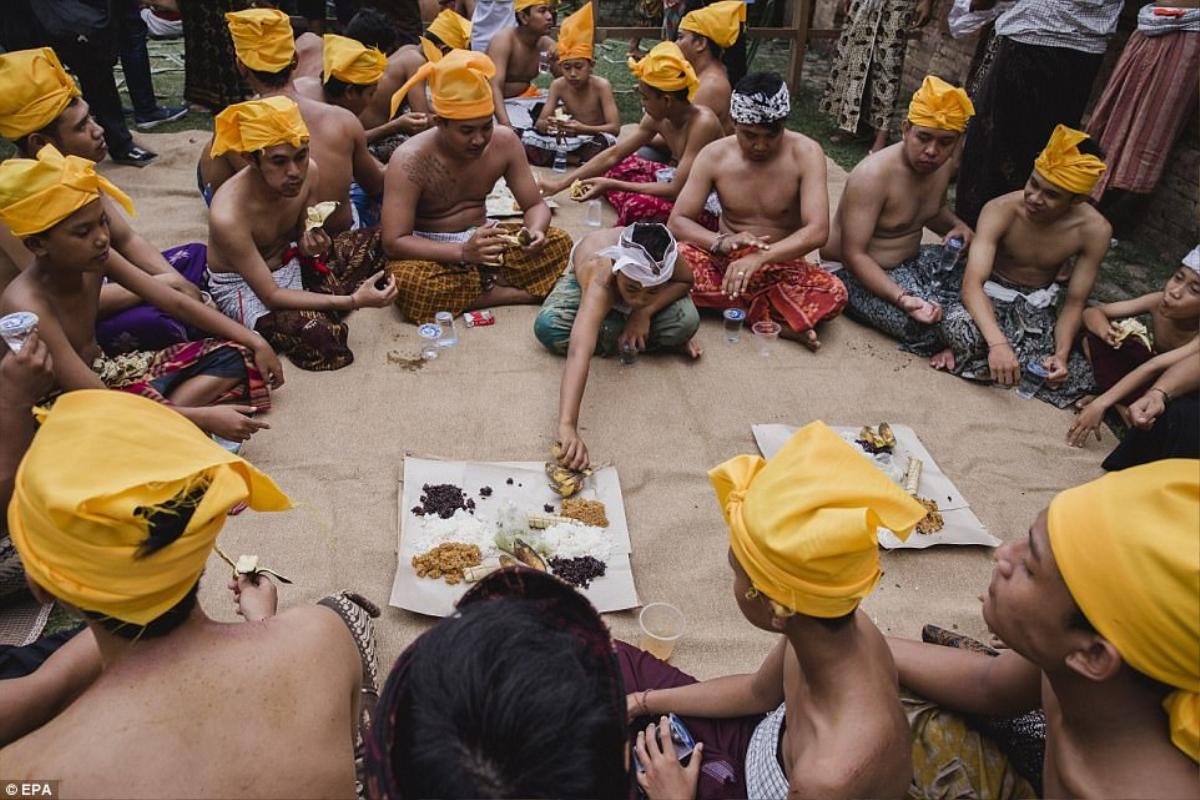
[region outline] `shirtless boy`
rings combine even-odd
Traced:
[[[158,797],[353,797],[355,788],[354,738],[360,694],[373,689],[373,643],[368,613],[343,594],[276,614],[276,589],[267,576],[241,576],[230,586],[243,623],[212,621],[195,600],[198,583],[229,510],[243,502],[256,511],[282,511],[292,505],[271,480],[248,463],[220,449],[174,412],[138,397],[115,392],[76,392],[63,396],[50,411],[24,460],[10,517],[13,536],[35,595],[44,602],[57,601],[85,620],[104,666],[92,684],[54,719],[0,751],[0,771],[11,779],[37,779],[54,774],[64,796],[99,798]]]
[[[984,207],[962,281],[962,302],[951,307],[938,327],[946,349],[932,364],[973,380],[994,381],[1004,386],[1015,386],[1028,363],[1037,362],[1047,371],[1046,381],[1036,396],[1061,408],[1078,400],[1093,384],[1092,370],[1083,354],[1072,348],[1081,327],[1082,313],[1111,239],[1111,226],[1088,201],[1088,194],[1106,167],[1084,133],[1059,125],[1036,162],[1024,189],[995,198]],[[1075,259],[1062,310],[1055,312],[1058,287],[1054,281],[1065,263]]]
[[[41,148],[50,143],[62,154],[77,156],[98,163],[107,156],[103,129],[95,122],[73,79],[65,72],[52,48],[0,53],[0,135],[13,141],[21,157],[33,159]],[[197,334],[116,283],[107,281],[101,288],[97,335],[100,345],[109,353],[133,349],[159,349],[188,340]],[[111,258],[125,261],[179,292],[199,301],[205,265],[203,244],[182,245],[161,253],[140,236],[108,198],[102,198],[110,220]],[[34,255],[0,223],[0,293],[15,276],[33,263]]]
[[[295,102],[278,96],[232,105],[216,117],[215,153],[237,152],[249,165],[226,182],[214,197],[209,217],[210,247],[210,292],[221,311],[261,334],[303,370],[334,370],[353,362],[353,354],[347,346],[348,328],[340,319],[357,308],[385,307],[396,298],[395,284],[384,278],[377,232],[360,231],[341,234],[334,242],[320,226],[306,223],[308,208],[318,203],[318,166],[310,157],[308,133]]]
[[[746,17],[746,3],[741,0],[721,0],[685,14],[680,24],[675,41],[695,70],[699,83],[693,102],[710,108],[716,113],[726,134],[733,134],[733,123],[729,111],[732,88],[721,54],[738,40]]]
[[[522,139],[531,163],[540,166],[552,166],[559,149],[564,152],[569,163],[582,163],[615,142],[620,131],[620,117],[610,81],[594,74],[594,35],[593,4],[589,2],[578,11],[567,17],[561,25],[557,45],[558,63],[562,74],[552,81],[548,96],[533,130],[525,131]]]
[[[650,800],[702,797],[801,798],[903,798],[912,778],[912,757],[908,724],[900,702],[896,669],[883,636],[859,606],[880,578],[877,524],[907,535],[926,511],[823,423],[816,421],[800,430],[769,462],[755,456],[737,456],[709,472],[729,530],[734,599],[747,623],[780,637],[758,671],[699,682],[646,653],[618,642],[630,718],[636,720],[635,752],[646,770],[636,776]],[[702,747],[686,771],[675,758],[670,739],[658,739],[668,713],[677,713]]]
[[[949,240],[956,237],[969,246],[973,231],[953,214],[946,202],[946,189],[955,169],[954,157],[966,125],[975,110],[965,92],[933,76],[928,76],[913,96],[899,142],[863,159],[850,173],[832,225],[828,243],[820,249],[824,267],[835,270],[848,289],[848,315],[900,341],[905,346],[931,355],[937,348],[936,324],[943,315],[942,301],[933,279],[944,248],[935,245],[921,246],[922,231],[927,227]],[[958,282],[950,276],[946,280],[952,287]]]
[[[272,9],[251,9],[226,15],[238,60],[238,69],[258,98],[285,96],[296,102],[309,132],[312,159],[320,165],[317,200],[338,202],[338,207],[324,225],[331,236],[358,227],[356,206],[351,202],[351,183],[356,182],[369,198],[379,197],[383,187],[383,166],[368,152],[362,123],[348,110],[300,96],[291,79],[295,61],[290,22],[285,13]],[[219,157],[212,157],[210,147],[201,155],[201,186],[207,197],[246,164],[235,152]]]
[[[514,0],[512,7],[516,15],[517,25],[503,29],[493,36],[485,51],[497,69],[491,81],[493,88],[497,119],[500,124],[522,130],[533,128],[532,103],[521,101],[508,105],[504,102],[511,98],[527,97],[535,92],[530,84],[539,75],[542,53],[550,60],[555,55],[555,41],[548,35],[554,23],[554,13],[550,4],[537,0]]]
[[[356,40],[334,34],[326,34],[323,38],[324,51],[322,74],[318,77],[297,77],[294,81],[296,93],[303,97],[343,108],[358,116],[371,104],[386,68],[387,58],[378,50],[366,47]]]
[[[399,288],[398,305],[409,321],[428,323],[438,311],[459,312],[491,306],[541,302],[565,268],[571,243],[568,234],[550,226],[551,214],[539,192],[517,133],[494,124],[495,107],[489,79],[494,71],[490,60],[482,53],[458,50],[422,67],[394,97],[395,105],[416,81],[429,81],[436,126],[402,144],[388,164],[382,228],[384,250],[393,260],[387,265]],[[487,219],[485,199],[502,176],[523,213],[524,244],[504,242],[506,236],[521,233]]]
[[[636,129],[577,169],[562,176],[542,178],[542,191],[547,197],[558,193],[579,180],[586,191],[575,200],[583,202],[603,195],[618,212],[618,224],[623,226],[638,221],[665,223],[700,150],[724,134],[720,122],[711,110],[691,102],[699,84],[694,72],[676,44],[663,41],[639,61],[629,61],[629,68],[639,80],[638,89],[645,114]],[[650,143],[660,135],[670,150],[674,168],[635,155],[638,149]],[[704,226],[716,230],[716,217],[710,208],[704,215]]]
[[[637,223],[628,227],[590,232],[572,249],[572,263],[546,299],[533,327],[536,337],[550,352],[567,357],[560,390],[557,438],[563,449],[562,464],[578,471],[588,466],[588,450],[578,432],[578,419],[593,354],[610,357],[618,353],[674,349],[684,350],[691,358],[699,358],[703,349],[692,339],[699,325],[699,316],[688,294],[692,286],[692,274],[687,262],[679,258],[674,238],[666,227],[657,223]]]
[[[747,312],[747,325],[770,319],[782,325],[781,336],[799,340],[814,351],[820,346],[814,326],[837,315],[846,304],[846,289],[838,279],[804,258],[826,242],[829,225],[825,154],[814,140],[783,128],[791,109],[788,87],[776,74],[754,73],[742,79],[732,97],[731,109],[736,135],[715,140],[701,151],[670,217],[670,226],[681,242],[680,257],[688,262],[695,278],[691,296],[698,307],[719,310],[738,308]],[[721,207],[720,225],[716,234],[698,222],[708,196],[715,191]]]
[[[1027,535],[996,549],[994,573],[984,599],[983,615],[990,629],[1010,647],[997,656],[894,638],[889,640],[902,684],[949,711],[967,714],[1011,716],[1042,707],[1047,723],[1042,787],[1045,797],[1195,798],[1200,737],[1195,711],[1200,680],[1200,554],[1196,538],[1200,525],[1200,487],[1195,460],[1171,459],[1125,469],[1059,494],[1034,521]]]
[[[38,331],[52,358],[56,389],[65,393],[79,389],[119,389],[170,404],[204,431],[239,443],[267,425],[249,415],[270,408],[269,388],[283,384],[282,367],[267,341],[198,301],[173,290],[124,261],[110,258],[109,215],[99,195],[103,191],[133,213],[130,199],[93,171],[94,163],[74,156],[63,156],[49,144],[33,159],[14,158],[0,163],[0,218],[35,256],[34,263],[11,282],[0,298],[0,315],[26,310],[38,315]],[[105,358],[96,341],[95,326],[101,282],[107,277],[168,313],[220,338],[179,344],[158,352],[139,353],[116,360]]]

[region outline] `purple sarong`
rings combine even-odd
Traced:
[[[206,337],[205,333],[171,317],[153,305],[142,303],[98,321],[96,328],[97,341],[107,355],[112,355],[141,350],[159,351],[173,345]],[[187,280],[203,290],[207,266],[207,249],[204,244],[192,243],[171,248],[163,252],[164,258]]]

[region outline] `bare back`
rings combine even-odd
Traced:
[[[349,229],[353,221],[349,192],[354,173],[353,164],[355,127],[361,128],[361,124],[353,114],[345,109],[298,96],[297,103],[310,136],[309,142],[311,157],[321,168],[315,192],[315,201],[338,201],[339,207],[326,222],[326,229],[333,235]]]
[[[391,119],[390,106],[393,95],[426,61],[420,47],[413,45],[406,45],[389,56],[383,76],[378,83],[376,91],[370,103],[360,116],[363,126],[368,130],[383,125]],[[425,112],[429,109],[425,94],[425,82],[421,81],[410,90],[405,100],[413,111]]]
[[[733,123],[729,112],[732,90],[725,68],[720,62],[711,64],[697,75],[699,85],[692,100],[694,104],[706,106],[717,115],[725,134],[731,134],[733,130]]]
[[[782,133],[784,140],[777,155],[769,161],[756,162],[745,157],[735,137],[722,138],[705,149],[704,158],[712,160],[705,168],[715,179],[714,184],[721,204],[723,229],[728,233],[750,232],[775,243],[803,226],[801,196],[809,170],[806,164],[816,157],[823,163],[824,156],[817,144],[806,136],[786,130]]]

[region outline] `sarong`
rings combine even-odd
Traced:
[[[510,126],[519,132],[533,130],[535,122],[540,115],[546,99],[546,94],[531,85],[523,94],[516,97],[505,99],[504,103],[506,112],[509,118]]]
[[[847,290],[836,276],[802,259],[764,265],[752,275],[747,290],[733,299],[722,291],[722,283],[730,263],[754,252],[753,248],[745,248],[728,255],[716,256],[690,243],[681,243],[678,254],[687,261],[693,271],[694,281],[690,296],[699,308],[719,310],[739,308],[747,312],[747,325],[766,320],[773,320],[788,327],[792,332],[801,333],[814,329],[818,323],[836,317],[847,304]]]
[[[352,229],[369,228],[379,225],[381,210],[381,202],[380,198],[370,196],[356,181],[352,181],[349,192],[354,220]]]
[[[617,225],[623,226],[638,222],[651,222],[666,223],[674,206],[674,201],[664,198],[639,193],[613,190],[605,193],[605,197],[618,214]],[[663,164],[645,159],[635,154],[631,154],[607,172],[604,177],[632,183],[651,183],[662,182],[658,174],[665,169]],[[718,215],[706,209],[698,216],[697,221],[706,228],[715,232],[718,228]]]
[[[184,52],[186,61],[184,98],[189,102],[204,106],[214,112],[219,112],[229,105],[243,100],[250,94],[236,67],[236,57],[224,14],[244,8],[246,4],[232,0],[180,0],[179,7],[183,23]]]
[[[679,717],[697,742],[704,743],[703,758],[696,796],[697,800],[715,800],[719,798],[744,798],[748,796],[745,782],[744,765],[751,738],[763,715],[751,715],[726,719],[711,719],[695,717]],[[613,640],[627,693],[689,685],[697,682],[695,678],[643,651],[619,640]],[[657,717],[639,717],[630,722],[630,747],[635,743],[637,734],[653,722],[658,723]],[[631,800],[637,790],[631,787]]]
[[[983,286],[994,307],[997,323],[1011,345],[1021,365],[1051,356],[1055,349],[1055,324],[1057,317],[1057,285],[1047,288],[1024,287],[995,276]],[[955,360],[953,373],[970,380],[991,382],[988,358],[988,345],[970,313],[960,301],[946,306],[937,330],[942,342],[952,350]],[[1068,378],[1055,390],[1044,384],[1037,392],[1036,397],[1063,409],[1094,388],[1093,370],[1084,355],[1076,349],[1071,352],[1067,362]]]
[[[600,134],[563,137],[561,144],[555,136],[542,134],[533,129],[523,131],[522,140],[527,158],[532,166],[552,167],[557,153],[560,147],[572,163],[582,164],[615,143],[617,138],[609,134]]]
[[[877,296],[862,284],[849,268],[842,268],[836,274],[845,286],[848,296],[847,315],[858,322],[876,329],[901,343],[902,348],[919,355],[930,356],[943,348],[936,326],[921,324],[888,299]],[[945,305],[960,296],[962,275],[965,269],[965,258],[960,260],[954,271],[944,280],[942,291],[937,291],[932,277],[939,266],[943,251],[942,245],[921,245],[918,255],[887,271],[888,276],[905,291],[921,299],[937,301]]]
[[[569,234],[555,226],[546,231],[546,245],[538,254],[530,255],[514,248],[505,253],[505,265],[497,267],[445,264],[434,261],[400,259],[388,261],[386,268],[395,279],[399,289],[397,305],[408,320],[416,324],[431,322],[438,311],[448,311],[456,316],[471,307],[499,281],[524,291],[540,300],[546,297],[566,267],[572,244]],[[452,234],[413,232],[416,236],[443,241],[465,242],[473,234],[474,229]],[[501,226],[513,234],[521,227],[521,223],[506,223]]]
[[[976,113],[968,128],[958,176],[956,214],[971,226],[975,226],[983,206],[993,198],[1023,186],[1033,168],[1033,163],[1057,123],[1077,129],[1103,56],[1070,49],[1025,44],[1000,36],[1000,43],[993,63],[974,100]]]
[[[153,305],[142,303],[98,321],[96,328],[97,341],[107,354],[112,355],[138,350],[156,350],[204,336],[204,334],[188,324],[175,319]],[[205,244],[191,243],[172,248],[163,252],[164,257],[178,273],[200,289],[204,288],[207,265]]]
[[[852,0],[837,46],[836,56],[831,66],[828,82],[819,107],[821,113],[830,116],[840,130],[854,134],[865,124],[873,130],[889,129],[899,91],[909,23],[914,5],[906,0]]]
[[[582,299],[582,291],[574,270],[561,276],[543,304],[534,324],[535,337],[551,352],[564,357],[568,353],[570,336]],[[691,298],[684,296],[652,316],[645,352],[680,348],[693,337],[699,326],[699,314]],[[624,330],[628,315],[615,308],[610,310],[602,322],[593,355],[611,357],[619,353],[619,339]]]
[[[328,371],[342,368],[353,362],[354,356],[347,344],[348,327],[342,320],[345,314],[329,311],[307,310],[269,310],[238,273],[213,273],[210,277],[210,289],[219,308],[227,315],[260,333],[280,355],[286,355],[298,368],[315,371]],[[352,294],[362,283],[385,266],[378,228],[365,228],[344,232],[334,238],[331,255],[327,263],[303,257],[295,247],[284,253],[284,266],[272,273],[277,285],[286,288],[342,296]]]
[[[1114,348],[1102,339],[1089,331],[1084,331],[1081,339],[1086,341],[1097,389],[1101,393],[1108,391],[1125,377],[1154,356],[1154,352],[1141,341],[1132,337],[1125,339],[1119,348]],[[1153,382],[1152,378],[1122,396],[1117,402],[1123,405],[1129,405],[1141,397]]]
[[[1102,469],[1109,471],[1119,470],[1163,459],[1182,458],[1193,459],[1200,458],[1200,393],[1194,392],[1172,400],[1149,430],[1134,428],[1129,431],[1124,439],[1102,463]]]
[[[172,405],[167,397],[181,382],[202,375],[225,378],[242,378],[239,384],[214,401],[213,405],[232,403],[250,405],[263,412],[271,407],[269,388],[255,364],[251,350],[232,342],[209,338],[175,345],[159,351],[145,351],[121,354],[113,357],[101,356],[93,361],[91,368],[108,388],[132,393],[166,405]]]

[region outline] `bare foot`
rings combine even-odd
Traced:
[[[949,348],[946,349],[934,355],[930,361],[930,366],[937,370],[954,370],[956,363],[952,350]]]
[[[703,347],[695,339],[691,339],[684,345],[683,349],[684,353],[694,360],[699,359],[703,354]]]
[[[780,334],[781,338],[798,342],[802,344],[811,351],[815,352],[820,349],[821,344],[814,329],[803,332],[797,332],[793,331],[789,328],[785,328]]]
[[[1076,410],[1081,410],[1085,408],[1089,405],[1096,399],[1096,395],[1085,395],[1074,403]]]

